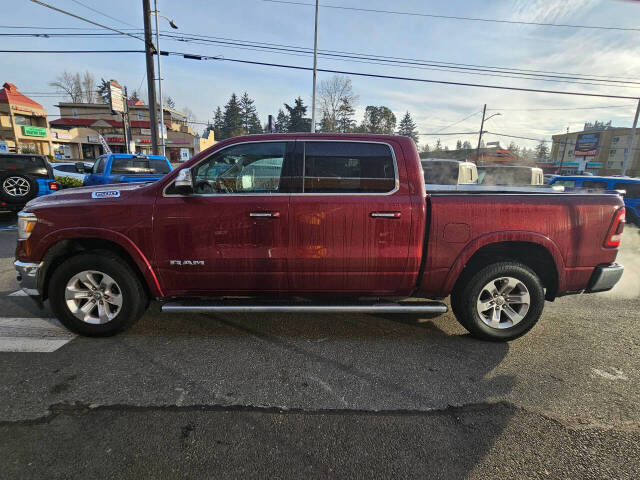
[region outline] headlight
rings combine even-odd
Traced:
[[[28,212],[24,212],[22,211],[18,213],[18,240],[24,240],[28,239],[35,226],[37,222],[37,218],[35,214]]]

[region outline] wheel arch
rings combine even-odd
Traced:
[[[546,299],[552,301],[562,289],[564,284],[564,261],[557,246],[548,237],[538,234],[531,234],[527,232],[503,232],[498,235],[490,235],[475,240],[463,250],[456,260],[447,277],[443,289],[445,295],[450,293],[469,275],[481,268],[498,260],[511,260],[519,262],[531,268],[540,278],[546,290]]]
[[[38,282],[39,290],[45,300],[48,296],[48,283],[55,268],[67,259],[80,253],[96,250],[109,251],[119,256],[131,267],[147,290],[147,294],[152,297],[162,297],[163,293],[157,278],[148,260],[132,241],[119,233],[98,229],[90,229],[80,232],[74,229],[74,235],[65,235],[58,232],[55,238],[49,238],[48,246],[42,258],[42,267]],[[93,230],[101,230],[99,233]]]

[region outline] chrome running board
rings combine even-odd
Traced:
[[[276,312],[303,313],[438,313],[442,314],[448,311],[447,306],[442,302],[403,303],[349,305],[341,305],[283,304],[275,305],[271,304],[261,305],[243,305],[239,304],[233,305],[217,303],[191,303],[172,302],[162,305],[162,313],[241,313]]]

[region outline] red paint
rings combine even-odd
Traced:
[[[547,249],[557,268],[559,293],[585,289],[595,266],[614,262],[618,248],[605,248],[604,241],[622,227],[614,219],[623,205],[619,195],[427,194],[415,144],[405,137],[374,135],[336,135],[282,134],[230,138],[193,157],[183,168],[189,168],[212,153],[233,143],[267,140],[338,140],[373,141],[391,144],[397,161],[399,181],[395,192],[388,195],[333,195],[291,194],[183,196],[162,196],[163,189],[173,181],[179,170],[175,170],[156,183],[145,185],[111,185],[108,190],[119,190],[120,198],[91,199],[91,192],[105,187],[70,189],[32,201],[28,207],[39,219],[31,237],[17,246],[17,257],[23,261],[40,261],[50,247],[58,241],[76,238],[100,238],[113,242],[126,250],[142,273],[155,297],[245,294],[363,295],[444,297],[449,294],[464,267],[479,248],[498,242],[531,242]],[[372,212],[394,214],[387,217],[371,216]],[[271,213],[261,218],[249,213]]]

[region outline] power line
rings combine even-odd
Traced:
[[[112,16],[98,10],[77,0],[70,0],[73,2],[88,9],[105,17],[116,21],[121,23],[135,28],[140,28],[135,25],[133,25],[125,21]]]
[[[622,105],[610,105],[604,106],[582,107],[555,108],[533,108],[521,109],[497,108],[487,109],[487,111],[559,111],[582,110],[602,109],[617,108],[629,108],[633,107],[635,108],[638,104],[626,104]]]
[[[389,10],[376,9],[320,4],[320,7],[324,8],[355,11],[360,11],[372,13],[382,13],[387,14],[447,19],[452,20],[458,20],[495,23],[510,24],[520,24],[524,25],[575,28],[627,31],[640,31],[640,28],[602,26],[590,25],[568,24],[561,24],[538,22],[523,21],[469,17],[443,15],[413,12],[408,12]],[[315,4],[297,1],[283,0],[263,0],[264,2],[286,4],[305,6],[315,6]]]
[[[72,13],[58,8],[50,5],[39,0],[29,0],[32,2],[42,6],[75,18],[80,20],[100,27],[109,30],[116,32],[120,34],[128,36],[144,42],[144,39],[141,38],[111,27],[106,26],[88,19]]]
[[[476,115],[481,112],[479,111],[477,111],[456,122],[442,128],[437,131],[436,133],[438,133],[451,127],[463,122],[468,119],[475,115]]]
[[[476,131],[472,131],[470,132],[461,132],[443,133],[439,132],[427,133],[418,133],[418,135],[433,136],[441,136],[462,135],[476,135],[480,132]]]

